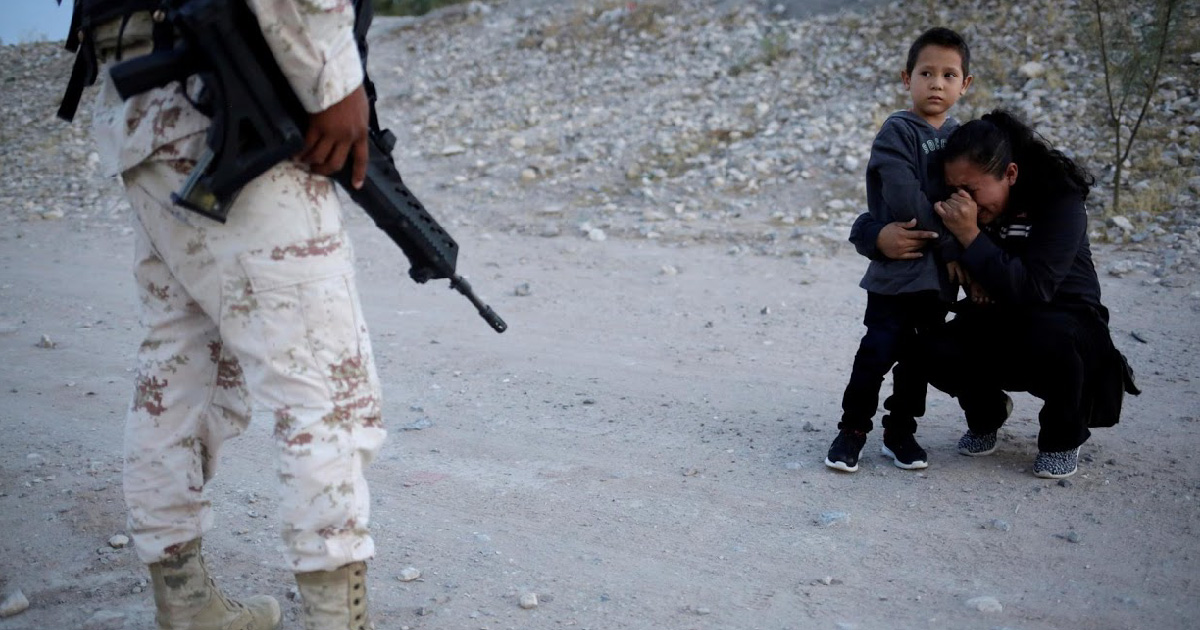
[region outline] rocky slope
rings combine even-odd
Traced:
[[[1094,240],[1127,243],[1130,254],[1112,272],[1151,264],[1160,278],[1195,266],[1199,249],[1200,62],[1197,7],[1185,5],[1183,21],[1127,170],[1122,215],[1100,220],[1110,199],[1112,138],[1102,122],[1103,77],[1090,40],[1093,27],[1086,3],[1039,0],[1014,6],[958,0],[936,3],[851,3],[855,11],[794,18],[803,2],[616,1],[523,1],[461,4],[420,18],[378,18],[372,34],[372,73],[381,93],[380,114],[402,139],[396,155],[413,188],[451,222],[549,236],[650,239],[674,242],[716,241],[773,255],[807,255],[843,245],[848,225],[863,206],[863,171],[874,132],[887,114],[907,104],[898,76],[909,41],[928,25],[945,24],[962,31],[972,45],[974,86],[956,110],[963,121],[997,107],[1011,108],[1033,121],[1044,135],[1089,166],[1100,180],[1093,198]],[[99,178],[87,135],[86,109],[71,127],[52,116],[70,67],[69,55],[53,43],[0,47],[4,89],[0,93],[0,209],[3,222],[81,214],[87,220],[119,220],[123,204],[113,183]]]

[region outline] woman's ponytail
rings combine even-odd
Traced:
[[[1012,113],[998,108],[977,120],[968,122],[956,130],[947,141],[944,156],[946,162],[965,158],[994,177],[1000,177],[1011,162],[1018,163],[1019,175],[1013,191],[1049,199],[1072,191],[1086,199],[1094,179],[1086,170],[1058,150]]]

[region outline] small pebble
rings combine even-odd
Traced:
[[[411,423],[401,427],[402,430],[411,431],[417,431],[431,428],[433,425],[432,421],[427,418],[419,418]]]
[[[2,601],[0,599],[0,617],[9,617],[20,613],[29,608],[29,601],[20,589],[14,589],[5,595]]]
[[[995,597],[987,596],[981,596],[967,600],[966,605],[970,608],[986,613],[998,613],[1003,611],[1002,605]]]
[[[129,544],[130,540],[128,537],[122,534],[118,534],[111,537],[108,541],[109,546],[115,549],[120,549],[125,547]]]
[[[519,603],[520,608],[527,610],[537,608],[538,606],[538,597],[536,593],[525,593],[520,596]]]
[[[845,512],[834,511],[822,512],[817,521],[818,524],[823,527],[829,527],[849,521],[849,514]]]
[[[126,626],[126,616],[124,612],[113,610],[99,610],[92,614],[90,618],[85,621],[81,627],[81,630],[123,630]]]
[[[421,572],[413,566],[402,569],[398,577],[399,580],[405,582],[411,582],[421,577]]]

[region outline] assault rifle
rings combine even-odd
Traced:
[[[173,200],[180,205],[223,223],[236,194],[246,183],[302,150],[308,116],[274,59],[256,19],[243,0],[163,0],[164,9],[155,13],[155,21],[169,23],[176,33],[173,47],[156,46],[152,53],[115,64],[109,72],[122,99],[198,74],[205,88],[196,104],[212,118],[205,152]],[[352,161],[333,177],[349,195],[402,250],[411,264],[409,276],[418,283],[449,277],[451,287],[466,296],[492,328],[503,333],[508,325],[475,295],[469,283],[456,273],[458,246],[403,182],[391,155],[396,139],[390,131],[380,128],[375,109],[375,89],[366,76],[365,32],[371,18],[370,1],[359,0],[355,30],[364,66],[364,83],[369,97],[371,123],[367,175],[360,189],[351,186]]]

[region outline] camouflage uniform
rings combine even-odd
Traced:
[[[127,418],[124,484],[130,529],[140,559],[149,564],[167,559],[211,528],[212,514],[203,490],[214,471],[223,440],[241,433],[253,417],[272,422],[278,453],[282,526],[291,571],[327,571],[371,557],[375,548],[368,532],[369,498],[363,469],[384,441],[378,382],[354,279],[351,246],[342,224],[338,199],[331,182],[288,161],[247,184],[236,199],[224,225],[179,208],[170,201],[202,152],[209,120],[193,108],[179,82],[121,102],[107,76],[119,26],[99,28],[95,38],[105,64],[94,116],[94,132],[105,164],[123,179],[135,216],[136,257],[134,267],[146,336],[139,350],[136,393]],[[352,33],[354,10],[349,0],[249,0],[278,61],[308,112],[320,112],[343,99],[363,82],[361,63]],[[149,52],[150,23],[147,15],[137,15],[124,27],[122,59]]]

